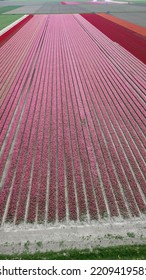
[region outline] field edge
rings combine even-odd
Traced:
[[[31,225],[13,227],[8,225],[0,229],[0,253],[5,255],[10,254],[21,254],[25,252],[34,253],[39,251],[42,252],[54,251],[55,252],[68,249],[79,249],[77,250],[89,249],[97,247],[105,247],[127,245],[142,244],[146,244],[146,220],[134,219],[132,220],[124,220],[121,222],[98,222],[90,224],[73,224],[71,225],[59,224],[55,226]]]

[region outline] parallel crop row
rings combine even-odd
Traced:
[[[118,24],[108,19],[96,14],[82,14],[82,16],[112,40],[118,43],[119,44],[139,59],[144,63],[146,64],[146,41],[144,37],[139,35],[125,27]]]
[[[144,121],[144,95],[146,87],[145,75],[146,71],[145,65],[120,46],[116,44],[79,15],[51,15],[49,16],[34,16],[32,20],[10,39],[13,48],[13,53],[10,52],[10,41],[6,42],[2,48],[3,59],[2,63],[3,73],[2,88],[6,87],[1,104],[1,150],[0,154],[1,158],[0,172],[1,176],[0,197],[0,219],[2,225],[7,222],[20,223],[42,223],[66,221],[83,221],[99,220],[105,217],[140,217],[146,210],[146,191],[144,177],[145,168],[144,133],[145,128]],[[18,54],[20,59],[19,63],[13,72],[12,66]],[[21,45],[21,35],[27,33],[22,47]],[[6,81],[9,75],[9,87],[6,86]],[[6,51],[8,58],[4,60]],[[7,66],[9,74],[7,75]]]

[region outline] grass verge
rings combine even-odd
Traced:
[[[73,249],[67,250],[63,250],[59,252],[51,252],[53,251],[43,253],[39,251],[33,254],[32,254],[28,252],[18,255],[19,254],[9,255],[0,255],[0,260],[146,260],[146,245],[123,245],[125,246],[120,246],[104,248],[95,248],[91,250],[87,249],[81,250]]]
[[[24,15],[4,15],[0,14],[0,30],[1,30],[7,26],[23,16]]]

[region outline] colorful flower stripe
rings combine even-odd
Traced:
[[[109,20],[127,28],[143,36],[146,36],[146,28],[136,25],[127,21],[121,19],[112,15],[103,13],[104,14],[100,13],[99,15]]]
[[[51,105],[50,107],[52,95],[47,93],[52,91],[51,85],[52,84],[48,82],[52,79],[52,75],[50,69],[50,65],[52,65],[53,61],[52,54],[53,48],[52,39],[52,35],[50,31],[49,33],[50,29],[49,29],[48,30],[46,34],[47,40],[46,49],[46,53],[45,62],[46,60],[45,70],[47,74],[44,81],[43,93],[45,97],[43,106],[45,110],[43,134],[43,139],[42,156],[40,178],[40,191],[38,199],[38,222],[40,223],[45,220],[47,220],[48,206],[48,193],[49,175],[50,171],[49,170],[50,153],[48,145],[50,140],[51,115]],[[49,25],[48,24],[48,28],[51,26]]]
[[[81,3],[79,2],[61,2],[61,4],[66,5],[79,5]]]
[[[30,201],[29,199],[27,218],[29,222],[33,222],[35,220],[36,216],[36,203],[39,190],[39,180],[41,164],[40,162],[41,158],[41,143],[40,143],[42,138],[41,137],[41,128],[39,128],[40,114],[40,105],[42,105],[42,101],[41,98],[39,98],[38,94],[40,78],[38,73],[38,75],[36,83],[35,91],[37,94],[37,100],[35,105],[35,109],[34,113],[32,110],[32,114],[34,115],[34,122],[33,124],[34,128],[32,132],[35,136],[33,139],[34,143],[34,147],[33,147],[31,142],[29,148],[34,149],[33,158],[34,163],[35,161],[35,165],[32,161],[31,172],[32,174],[30,180],[31,183],[30,188]],[[40,71],[41,69],[41,64],[40,66]]]
[[[29,67],[33,61],[34,55],[33,57],[33,53],[35,53],[35,49],[37,48],[37,44],[35,44],[32,48],[31,52],[27,54],[29,55],[28,56],[22,65],[22,66],[18,73],[18,78],[14,79],[13,86],[9,92],[9,100],[7,100],[7,104],[3,103],[2,105],[4,109],[2,113],[1,124],[1,129],[2,131],[0,144],[4,151],[1,160],[0,166],[0,170],[1,174],[5,165],[6,160],[8,156],[9,150],[10,149],[13,138],[15,135],[17,124],[20,117],[22,108],[18,106],[20,102],[22,102],[21,104],[25,103],[25,92],[23,89],[25,85],[27,77],[28,79],[28,85],[31,79],[31,76],[28,77],[27,67]],[[10,125],[11,123],[12,127],[11,128],[11,135],[5,140],[6,135]],[[12,118],[13,114],[14,115],[16,108],[18,108],[18,109],[13,120]],[[22,78],[23,76],[23,79],[18,79],[20,74]],[[11,97],[13,97],[13,98],[11,102]],[[13,121],[12,125],[11,122],[11,121]]]
[[[30,33],[32,33],[31,27],[27,33],[23,30],[25,28],[21,28],[23,29],[17,33],[16,38],[17,36],[18,41],[12,37],[8,42],[5,47],[5,50],[4,54],[1,48],[2,63],[3,67],[3,72],[1,76],[1,79],[4,81],[3,86],[0,91],[1,91],[1,102],[4,101],[7,96],[7,94],[12,85],[12,82],[16,76],[17,72],[21,66],[24,60],[27,53],[27,49],[31,47],[34,35],[33,35],[30,40]],[[17,61],[15,57],[15,56],[16,50],[18,56]],[[21,35],[23,39],[20,40],[19,34],[20,34],[21,31],[22,33]],[[33,27],[34,31],[36,30]]]
[[[122,73],[122,76],[124,76],[124,80],[128,78],[126,77],[129,76],[128,82],[127,85],[127,87],[129,82],[132,86],[133,87],[131,88],[136,87],[136,90],[134,91],[134,95],[136,92],[138,97],[143,101],[143,105],[144,107],[144,98],[145,98],[143,94],[145,91],[145,84],[143,87],[141,93],[139,90],[139,85],[138,88],[136,83],[134,84],[132,83],[133,79],[133,74],[138,74],[142,67],[143,74],[146,72],[145,69],[144,65],[139,62],[137,62],[137,65],[135,64],[135,71],[132,71],[132,78],[129,73],[130,69],[128,71],[129,63],[125,69],[125,64],[123,64],[123,61],[125,56],[125,52],[122,54],[124,54],[123,59],[117,60],[117,54],[119,58],[121,58],[120,54],[121,51],[122,52],[124,51],[120,47],[120,53],[117,45],[116,48],[114,44],[111,47],[111,41],[106,39],[108,38],[105,36],[103,36],[102,39],[103,50],[102,50],[105,54],[106,57],[107,51],[111,54],[109,57],[109,59],[115,67],[114,66],[114,71],[117,71],[118,74]],[[97,33],[93,26],[92,31],[93,33],[95,37],[94,37],[98,45],[100,43],[99,38],[96,33]],[[140,132],[139,131],[139,126],[137,126],[137,128],[136,132],[139,132],[139,134],[139,139],[140,137],[142,141],[144,144],[144,140],[143,133]],[[130,61],[131,56],[129,56],[125,59],[127,59],[127,62],[131,63],[131,59]],[[87,25],[87,21],[85,21],[84,18],[82,22]],[[133,118],[130,118],[129,116],[130,122],[130,123],[133,122]],[[132,57],[134,63],[136,62],[134,57]],[[127,116],[125,120],[127,123]],[[145,80],[145,77],[143,77],[143,80]],[[135,128],[136,122],[134,126],[134,130]],[[123,67],[122,67],[119,65],[123,65]],[[139,93],[141,94],[138,95],[138,92]],[[142,107],[142,106],[138,106],[138,107]],[[120,78],[121,79],[122,78],[123,80],[123,77]],[[115,101],[117,100],[116,98]],[[119,103],[120,105],[120,100]],[[134,136],[133,139],[135,138]]]
[[[82,16],[107,36],[115,42],[119,43],[119,44],[127,50],[134,55],[144,63],[146,64],[146,42],[144,38],[137,35],[137,34],[126,28],[111,21],[96,14],[82,14]]]
[[[92,119],[94,123],[95,130],[96,130],[96,135],[94,131],[94,135],[93,133],[94,144],[98,143],[97,141],[101,142],[100,141],[101,138],[102,140],[102,133],[101,129],[100,124],[98,125],[96,118],[93,113],[93,109],[92,107],[90,111],[92,115]],[[107,159],[106,162],[107,163],[109,162],[108,157],[107,157],[108,153],[106,146],[104,143],[105,142],[100,143],[101,146],[95,150],[97,151],[99,151],[102,150],[104,158],[108,158]],[[90,90],[88,90],[85,96],[88,98],[88,94],[89,96]],[[111,168],[111,164],[110,162],[107,166],[108,170]],[[75,50],[79,50],[78,45],[77,44],[74,48]],[[83,76],[81,80],[83,81],[87,80],[87,78]],[[121,207],[123,210],[124,201],[122,201],[121,203]],[[115,210],[114,212],[116,216],[116,208],[114,205]],[[82,68],[82,66],[83,60],[79,68]],[[89,100],[88,106],[90,109],[89,104],[92,102],[90,101]],[[119,195],[120,200],[121,199],[121,195],[118,191]],[[108,194],[109,192],[111,197],[111,194],[108,189],[107,192]],[[84,47],[85,45],[87,49],[87,45],[84,42]],[[101,173],[106,177],[103,172],[102,170]],[[87,121],[91,120],[89,119],[91,118],[87,118]],[[118,184],[115,184],[115,189],[117,185],[118,187]],[[82,74],[83,73],[86,71],[82,70]],[[94,136],[97,135],[97,139],[94,139],[96,137]],[[91,130],[90,133],[92,136]],[[97,156],[100,153],[98,152]],[[110,172],[113,173],[114,173],[114,171]],[[114,184],[114,181],[111,183]],[[84,53],[85,57],[86,57],[85,53]],[[93,125],[89,127],[91,128]],[[126,209],[125,212],[126,213],[127,213]],[[83,45],[82,48],[84,49]],[[107,172],[106,170],[105,175]],[[86,50],[85,48],[84,52],[85,51]],[[79,57],[79,55],[76,56]],[[101,157],[102,156],[98,157],[101,158]],[[85,69],[85,67],[83,68],[84,69]],[[92,104],[91,106],[93,107]],[[115,181],[116,183],[116,178]],[[113,208],[112,211],[114,210]],[[81,56],[81,53],[80,54]],[[93,92],[93,89],[92,90]]]
[[[29,135],[29,133],[31,130],[26,124],[30,109],[30,105],[32,105],[32,109],[34,107],[33,104],[31,104],[32,97],[29,91],[30,86],[32,78],[32,76],[34,72],[33,64],[33,62],[35,66],[35,62],[36,64],[34,57],[33,58],[30,65],[31,66],[29,76],[27,71],[25,78],[26,79],[25,84],[25,91],[23,88],[22,90],[24,101],[22,98],[20,104],[21,106],[18,107],[18,119],[14,120],[17,121],[13,123],[13,127],[14,125],[18,125],[20,119],[22,118],[22,122],[20,122],[21,125],[18,131],[18,136],[17,134],[16,142],[14,148],[15,153],[13,153],[12,159],[12,163],[13,165],[10,166],[10,169],[13,168],[13,173],[11,170],[11,175],[12,177],[16,166],[18,166],[18,173],[22,174],[23,167],[23,163],[20,159],[20,165],[17,164],[17,160],[19,163],[19,155],[21,159],[21,153],[23,154],[22,159],[25,160],[24,153],[27,149],[26,150],[27,145],[27,141],[23,142],[23,139],[25,139],[25,135]],[[15,195],[12,199],[16,203],[17,200],[15,199]],[[23,115],[21,115],[21,110],[23,113],[23,109],[24,111]],[[11,135],[8,137],[12,140]],[[14,127],[14,131],[16,131],[16,127]],[[19,176],[15,178],[18,180]],[[9,174],[9,179],[11,178]],[[7,181],[6,183],[6,188],[7,186]],[[14,184],[14,188],[16,187]],[[24,130],[26,129],[27,131]],[[4,191],[4,186],[3,189]]]
[[[67,182],[69,186],[68,197],[69,210],[70,218],[76,218],[78,213],[79,217],[87,217],[86,196],[83,186],[82,170],[81,163],[79,155],[79,149],[76,131],[76,128],[74,116],[74,112],[72,102],[70,99],[70,93],[72,90],[73,85],[70,82],[68,74],[70,70],[68,60],[68,54],[66,51],[68,48],[67,39],[64,31],[61,45],[62,65],[62,84],[64,83],[64,94],[62,94],[62,103],[64,115],[64,129],[65,153],[67,160],[67,168],[68,178]],[[77,197],[75,200],[75,192]],[[70,167],[72,161],[72,167]],[[71,172],[72,169],[72,174]],[[77,198],[77,203],[76,201]]]
[[[17,40],[12,37],[8,42],[5,47],[6,47],[5,55],[3,59],[3,68],[4,70],[2,74],[2,78],[5,82],[2,89],[1,90],[1,102],[3,99],[3,103],[12,85],[11,82],[15,80],[14,79],[16,76],[17,72],[21,66],[27,54],[29,49],[31,49],[34,38],[39,29],[39,25],[33,25],[31,24],[34,20],[31,21],[27,24],[31,26],[29,26],[29,30],[26,34],[25,29],[26,28],[23,28],[16,34]],[[15,56],[16,50],[17,52],[18,58],[16,62]],[[30,34],[32,34],[32,28],[33,30],[33,34],[30,39]],[[23,40],[20,40],[20,36],[22,36]],[[16,43],[17,41],[18,39],[18,43]],[[11,57],[10,55],[11,52]]]
[[[56,35],[56,42],[57,62],[58,60],[57,67],[57,112],[58,126],[57,124],[58,132],[58,154],[57,159],[58,159],[57,163],[58,177],[58,219],[60,220],[64,220],[67,218],[65,217],[76,220],[77,219],[76,212],[76,205],[75,196],[73,188],[72,164],[72,160],[70,154],[70,142],[68,138],[69,137],[68,132],[68,124],[67,120],[65,123],[64,114],[65,116],[64,109],[64,101],[62,101],[65,90],[63,79],[63,76],[61,75],[60,68],[63,69],[62,61],[61,48],[65,46],[64,45],[61,41],[62,35],[62,33],[60,37],[60,32],[62,32],[62,28],[58,28],[58,32]],[[70,209],[70,214],[69,212],[68,205],[65,205],[65,196],[70,202],[70,195],[72,198],[72,203]],[[56,25],[60,22],[56,23]]]
[[[85,115],[83,109],[80,104],[80,97],[82,93],[82,89],[81,89],[79,81],[80,79],[78,75],[78,70],[77,72],[76,66],[74,62],[74,58],[71,47],[70,45],[70,52],[68,58],[68,59],[70,66],[70,72],[72,76],[70,77],[74,83],[72,90],[72,100],[71,100],[74,110],[74,115],[78,141],[80,157],[83,169],[84,182],[86,190],[87,199],[90,217],[93,219],[97,219],[97,209],[94,196],[93,189],[93,184],[92,180],[90,167],[88,157],[86,146],[85,136],[85,132],[83,131],[83,127],[82,123],[85,118]]]
[[[28,92],[29,84],[31,80],[31,75],[28,80],[28,84],[26,85],[26,89],[24,92],[23,98],[21,100],[20,105],[22,106],[19,106],[17,111],[17,115],[13,124],[14,134],[13,138],[12,139],[10,134],[8,138],[8,143],[10,146],[10,148],[7,152],[7,150],[9,146],[6,146],[5,149],[4,153],[5,159],[6,161],[6,157],[5,153],[10,154],[10,152],[13,141],[15,145],[14,144],[13,152],[8,170],[8,176],[6,177],[2,191],[0,194],[0,202],[2,198],[3,204],[1,201],[1,206],[0,210],[3,211],[4,211],[4,207],[6,199],[8,194],[9,188],[11,184],[13,176],[14,173],[15,175],[15,170],[17,163],[17,159],[19,154],[21,150],[22,141],[24,136],[23,133],[23,121],[22,124],[18,131],[18,135],[17,136],[16,133],[19,122],[22,118],[22,113],[25,108],[27,112],[28,108],[29,110],[29,107],[26,108],[26,102],[28,98]],[[21,172],[22,172],[23,163],[21,163],[22,165],[20,168]],[[23,154],[25,151],[26,145],[22,151]],[[15,138],[15,134],[17,137],[16,136],[16,141],[14,142]],[[27,114],[24,116],[27,117]]]
[[[87,150],[88,160],[90,164],[90,170],[92,178],[92,185],[93,183],[95,189],[95,193],[94,193],[98,202],[99,209],[98,209],[101,215],[105,214],[107,210],[105,204],[102,192],[101,192],[97,169],[96,165],[95,160],[94,148],[92,148],[92,140],[95,144],[96,140],[91,138],[90,135],[95,135],[94,131],[92,119],[90,115],[91,111],[90,113],[88,105],[88,101],[85,99],[88,98],[88,92],[86,82],[86,77],[84,80],[80,73],[84,72],[82,65],[83,64],[78,64],[77,60],[76,62],[77,68],[77,72],[79,76],[79,79],[82,80],[81,91],[81,98],[79,101],[79,107],[82,108],[81,104],[83,104],[83,108],[82,112],[80,109],[81,119],[81,121],[83,132],[85,136],[86,150]],[[79,62],[82,57],[81,51],[80,53],[74,54],[74,59],[75,61],[77,56]],[[73,50],[78,50],[78,46],[76,44],[73,48]],[[72,43],[72,45],[76,43],[75,39]],[[71,33],[73,34],[74,30],[71,29]],[[93,133],[91,133],[92,129]],[[90,132],[89,131],[90,128]]]
[[[27,151],[27,141],[22,140],[25,139],[25,135],[29,135],[29,134],[31,130],[30,126],[31,125],[32,125],[30,121],[30,124],[29,126],[29,121],[26,126],[27,118],[29,116],[29,112],[30,112],[30,119],[31,120],[33,115],[33,112],[31,112],[34,108],[35,107],[35,103],[33,103],[32,94],[31,89],[29,93],[30,95],[30,99],[28,98],[27,102],[26,111],[24,111],[24,116],[26,119],[23,118],[22,123],[22,125],[24,120],[24,128],[23,125],[19,128],[20,137],[19,138],[19,134],[17,139],[21,139],[21,135],[23,135],[23,138],[20,143],[18,140],[18,144],[16,141],[16,148],[17,148],[19,152],[18,161],[18,165],[17,163],[18,168],[17,169],[16,180],[18,180],[17,178],[22,178],[19,176],[23,174],[22,171],[25,164],[25,156],[24,152]],[[10,206],[9,208],[11,212],[13,208],[12,206],[13,204],[16,205],[17,201],[17,199],[18,191],[21,185],[19,181],[17,183],[17,185],[14,181],[14,187],[17,195],[13,196],[12,195],[12,199],[10,202]],[[29,84],[28,86],[28,91],[29,89]],[[8,213],[8,218],[9,216],[9,211]],[[41,103],[38,100],[39,104]],[[22,147],[21,149],[21,145],[23,145]],[[30,82],[31,84],[31,79]],[[30,100],[30,105],[29,103]],[[30,108],[31,106],[31,110]],[[27,111],[28,109],[29,111]],[[32,73],[33,75],[33,72]],[[32,88],[33,90],[33,87]],[[34,140],[35,142],[35,139]]]
[[[8,92],[8,93],[4,102],[2,102],[2,105],[4,109],[1,113],[1,128],[2,132],[0,141],[0,145],[2,145],[3,142],[6,135],[6,133],[12,119],[12,117],[16,109],[16,105],[19,101],[17,100],[21,100],[22,96],[22,93],[20,96],[19,91],[21,92],[23,88],[25,83],[25,79],[19,79],[19,75],[25,76],[24,75],[24,74],[27,70],[27,68],[29,64],[32,60],[34,51],[37,46],[35,43],[34,45],[28,53],[26,59],[19,70],[17,76],[13,82],[11,88]],[[15,130],[12,130],[12,132],[15,132]],[[18,98],[16,98],[18,93]],[[36,35],[39,36],[39,34]]]
[[[146,190],[144,186],[145,185],[143,177],[141,174],[141,173],[137,166],[136,161],[134,161],[133,155],[130,151],[128,147],[126,147],[126,144],[122,136],[121,130],[119,130],[119,127],[120,121],[117,126],[117,122],[113,118],[112,122],[115,126],[116,124],[116,130],[118,133],[120,137],[121,141],[121,143],[128,156],[129,159],[130,157],[130,163],[133,169],[133,170],[135,174],[136,172],[139,183],[140,183],[144,193],[145,195]],[[105,74],[108,73],[109,78],[112,72],[115,73],[115,68],[113,72],[112,67],[112,65],[106,63],[106,61],[103,56],[102,59],[101,63],[102,73],[105,71]],[[137,156],[138,162],[140,162],[142,167],[143,173],[144,175],[144,168],[145,170],[144,162],[138,153],[136,153],[135,156]],[[101,78],[103,85],[105,82],[105,87],[106,85],[106,84],[102,74],[101,74],[100,80]],[[131,144],[132,139],[129,142],[132,147],[134,152],[136,151],[135,146],[132,145],[134,144]],[[118,94],[118,89],[121,87],[119,86],[116,88],[115,97],[118,97],[117,92]],[[138,188],[136,185],[133,189],[133,193],[134,192],[137,190],[138,193]],[[141,203],[143,208],[144,207],[145,209],[145,205],[142,200]],[[132,173],[130,177],[128,174],[127,178],[132,178]],[[115,82],[114,86],[117,86],[115,85],[117,82],[117,76]],[[137,195],[135,193],[135,199],[138,199]],[[104,67],[103,66],[102,67],[104,59],[105,60]],[[121,165],[126,166],[126,162]],[[134,184],[134,180],[132,184],[131,182],[132,187]],[[123,96],[125,92],[124,92],[122,96],[122,100],[123,98]],[[108,86],[110,86],[111,88],[110,82]],[[112,115],[110,113],[110,119]],[[114,135],[114,133],[111,133],[111,135]],[[128,172],[127,170],[128,166],[126,169],[127,173]],[[107,106],[109,104],[106,104],[106,108]],[[108,92],[108,88],[107,86],[107,90]],[[98,65],[95,66],[98,67]],[[117,141],[114,142],[117,143]],[[107,97],[108,98],[109,94]],[[123,130],[123,125],[122,128]],[[118,151],[119,153],[119,148]],[[114,165],[117,166],[119,165]],[[107,64],[107,66],[105,65]],[[125,109],[124,111],[126,111]],[[106,119],[105,117],[104,119]],[[128,139],[130,140],[130,138]],[[97,53],[97,50],[96,51]],[[97,77],[97,74],[96,75]],[[114,111],[114,108],[113,109]],[[118,118],[118,115],[117,116]],[[109,125],[109,122],[108,123]]]
[[[25,54],[19,67],[10,80],[12,87],[7,90],[7,94],[2,104],[3,121],[1,158],[3,162],[0,169],[2,178],[0,193],[0,220],[3,225],[7,222],[20,223],[52,223],[76,221],[86,221],[99,220],[105,217],[110,218],[115,217],[142,217],[146,210],[146,191],[144,177],[145,166],[144,135],[144,119],[145,65],[121,47],[113,42],[80,15],[46,15],[42,16],[35,16],[32,20],[34,24],[39,26],[35,33],[30,45],[26,43],[24,47]],[[30,28],[28,39],[34,34],[34,29]],[[2,46],[2,51],[7,45],[9,41]],[[27,24],[21,30],[27,30]],[[18,38],[18,32],[13,38]],[[11,54],[8,52],[11,62]],[[21,40],[21,32],[19,34]]]
[[[21,28],[33,17],[33,15],[29,15],[29,16],[25,18],[21,21],[6,32],[1,35],[0,38],[0,44],[2,45],[12,36]]]
[[[29,55],[28,51],[30,47],[29,43],[30,43],[33,37],[33,44],[34,44],[31,49],[30,50],[31,53],[33,53],[33,49],[32,48],[35,47],[34,40],[33,36],[36,35],[36,31],[37,32],[37,36],[39,35],[38,33],[39,27],[38,29],[39,25],[40,24],[36,25],[35,24],[32,26],[37,26],[37,28],[31,28],[31,33],[30,33],[28,38],[24,38],[28,40],[27,41],[26,47],[25,46],[24,42],[22,40],[22,47],[20,51],[23,53],[27,52]],[[6,96],[6,97],[2,103],[2,106],[7,106],[8,104],[9,99],[13,98],[13,92],[11,88],[10,90],[10,86],[6,87],[6,88],[4,87],[5,81],[4,79],[4,83],[1,92],[4,92]],[[14,62],[15,60],[15,56],[16,50],[18,53],[17,44],[15,47],[16,41],[16,39],[14,40],[11,39],[10,42],[11,40],[10,45],[12,49],[12,46],[15,50],[15,52],[11,54],[11,53],[9,54],[8,52],[8,55],[6,51],[7,57],[11,56],[10,55],[10,54],[14,57]],[[11,64],[10,64],[7,70],[8,74],[9,75],[12,71],[11,67],[14,68],[13,64],[12,63],[12,67]],[[18,32],[16,36],[19,43],[20,40],[21,42],[20,37],[22,36],[21,33]],[[7,64],[5,60],[4,60],[2,65],[7,68]],[[16,82],[13,77],[12,76],[10,81],[12,80],[14,85],[14,82]],[[33,35],[31,39],[30,41],[30,35],[32,32],[33,30]],[[17,75],[17,71],[19,70],[18,66],[15,71]],[[9,40],[5,46],[6,48],[8,44],[9,42]],[[23,69],[23,63],[20,69]],[[5,76],[6,81],[7,81],[7,77]],[[24,35],[26,33],[24,29]],[[26,51],[24,52],[25,48],[26,48]],[[5,113],[5,112],[6,111],[2,112]],[[2,79],[3,80],[4,76]],[[21,28],[23,29],[25,28]],[[21,51],[23,50],[23,52]],[[36,36],[35,37],[36,39]],[[19,53],[18,54],[19,56]],[[10,94],[7,94],[8,93]]]
[[[41,48],[43,43],[45,44],[46,38],[45,40],[46,28],[47,22],[44,22],[42,28],[42,35],[40,38],[39,43],[36,54],[36,61],[34,67],[35,71],[34,74],[34,78],[31,85],[32,90],[32,101],[34,102],[34,106],[32,105],[30,109],[31,109],[30,114],[30,120],[33,119],[33,124],[29,123],[33,128],[31,133],[33,134],[29,146],[29,150],[33,150],[32,162],[30,166],[31,172],[31,174],[29,185],[31,181],[30,190],[30,196],[28,199],[28,209],[26,209],[26,218],[29,222],[33,222],[35,220],[36,216],[37,206],[37,202],[39,190],[40,179],[41,157],[42,142],[43,134],[44,109],[44,106],[41,105],[45,102],[42,100],[46,97],[42,94],[40,96],[39,92],[42,92],[43,87],[43,83],[40,82],[43,81],[43,77],[45,76],[45,54],[46,56],[45,48]],[[30,126],[29,128],[29,132],[31,130]],[[30,156],[28,153],[28,157]],[[21,199],[20,202],[21,204]]]
[[[3,69],[2,78],[6,78],[5,74],[6,75],[8,76],[7,71],[8,71],[14,67],[15,67],[14,62],[15,60],[15,65],[20,58],[21,58],[20,54],[24,56],[25,52],[23,54],[22,50],[24,51],[26,47],[26,51],[29,45],[27,39],[28,41],[28,36],[30,40],[30,33],[32,33],[32,28],[35,32],[36,27],[35,27],[31,24],[33,21],[32,19],[28,24],[29,30],[28,28],[28,33],[25,32],[25,28],[24,27],[20,30],[19,30],[15,36],[10,39],[9,40],[5,46],[5,51],[1,50],[1,60],[3,64]],[[18,58],[16,62],[14,54],[15,56],[16,48],[17,50]],[[21,32],[22,40],[23,41],[20,41],[20,34]],[[10,56],[10,52],[11,54],[13,56]],[[17,41],[16,39],[18,39],[18,43]],[[13,45],[13,49],[12,47]]]

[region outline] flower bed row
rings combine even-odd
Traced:
[[[109,20],[108,19],[96,14],[82,14],[82,16],[112,40],[118,43],[119,44],[131,53],[136,57],[146,64],[146,42],[145,38],[138,35],[137,33],[133,32],[127,28]]]
[[[146,36],[146,28],[137,25],[132,23],[125,20],[123,20],[117,17],[110,14],[100,13],[100,17],[101,16],[111,21],[116,23],[129,29],[143,36]]]
[[[11,35],[12,36],[21,28],[34,16],[32,15],[28,15],[28,16],[24,18],[24,19],[20,21],[10,29],[9,29],[0,36],[0,46],[2,46],[6,41],[10,39]]]

